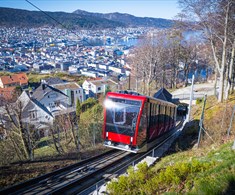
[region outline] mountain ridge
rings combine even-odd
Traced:
[[[89,12],[82,10],[78,9],[73,12],[74,13],[81,15],[86,15],[98,17],[108,19],[114,21],[123,21],[121,22],[128,26],[149,26],[163,28],[168,28],[172,26],[174,22],[171,20],[162,18],[144,17],[139,17],[126,13],[112,12],[114,13],[105,13]]]
[[[0,26],[13,27],[25,27],[29,26],[33,27],[50,26],[60,26],[62,24],[68,28],[74,29],[78,28],[93,29],[100,28],[98,29],[105,28],[128,27],[141,27],[139,26],[149,27],[168,28],[173,25],[173,21],[171,20],[159,18],[139,17],[134,16],[129,14],[124,14],[117,12],[105,14],[99,13],[88,12],[83,10],[77,10],[71,13],[63,12],[64,11],[56,12],[46,12],[44,13],[40,11],[32,11],[21,9],[6,8],[0,7]],[[49,17],[45,15],[49,15]]]

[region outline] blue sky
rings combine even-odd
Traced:
[[[177,2],[177,0],[28,0],[44,11],[57,11],[72,12],[79,9],[92,12],[105,13],[118,12],[131,14],[137,16],[144,17],[148,17],[163,18],[172,19],[176,14],[180,12]],[[0,7],[5,7],[21,9],[32,10],[37,10],[34,7],[24,0],[0,0]]]

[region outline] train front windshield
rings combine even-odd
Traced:
[[[110,97],[105,101],[106,113],[106,121],[105,128],[107,132],[111,132],[125,135],[133,137],[135,132],[137,120],[141,105],[141,101],[132,100],[115,98],[110,98]]]

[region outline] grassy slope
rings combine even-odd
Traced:
[[[147,165],[142,164],[137,172],[134,172],[132,168],[128,169],[129,177],[123,176],[119,177],[119,182],[111,182],[108,186],[108,188],[112,194],[161,194],[165,193],[202,194],[235,194],[235,165],[234,161],[235,157],[235,151],[231,149],[233,143],[235,131],[235,120],[233,123],[230,139],[225,139],[226,131],[229,126],[233,105],[235,105],[235,96],[232,96],[227,103],[218,103],[214,97],[208,97],[205,112],[204,128],[213,140],[210,139],[208,135],[204,134],[199,148],[195,147],[197,142],[198,126],[202,108],[202,103],[193,107],[193,114],[194,120],[187,126],[168,152],[154,167],[148,168]]]

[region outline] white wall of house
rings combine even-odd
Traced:
[[[99,68],[101,69],[108,70],[109,69],[109,65],[103,64],[99,64]]]
[[[91,85],[90,86],[90,82],[89,82],[86,80],[85,80],[82,85],[82,88],[85,90],[86,94],[87,94],[90,89]]]
[[[86,80],[85,80],[82,86],[86,93],[87,94],[89,94],[89,91],[91,91],[95,94],[105,93],[105,89],[107,88],[107,84],[103,83],[97,84],[94,80],[94,84],[91,80],[90,82]]]
[[[27,112],[27,114],[26,112],[27,117],[23,119],[23,122],[26,122],[31,124],[36,126],[35,127],[36,129],[47,128],[51,125],[53,124],[53,117],[34,104],[34,105],[29,103],[24,110]]]
[[[111,70],[115,72],[120,74],[121,72],[122,74],[122,68],[121,68],[114,66],[109,66],[109,70]]]

